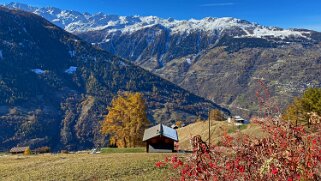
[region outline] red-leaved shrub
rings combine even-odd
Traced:
[[[172,176],[174,180],[253,180],[286,180],[290,181],[301,180],[321,180],[321,125],[315,125],[313,129],[307,129],[301,126],[295,126],[288,122],[267,118],[263,120],[255,121],[251,124],[259,124],[267,136],[263,139],[254,139],[245,134],[239,132],[237,136],[232,137],[226,133],[219,147],[214,145],[209,148],[207,144],[203,142],[200,136],[193,137],[191,141],[193,148],[193,154],[186,156],[176,155],[165,159],[164,161],[155,163],[157,167],[165,167],[173,170],[179,174]]]

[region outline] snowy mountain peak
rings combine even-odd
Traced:
[[[110,15],[100,12],[95,14],[85,13],[69,10],[62,10],[52,7],[37,8],[24,4],[14,3],[4,5],[9,8],[16,8],[35,13],[41,16],[70,32],[85,32],[103,30],[109,33],[119,32],[128,34],[157,25],[160,25],[170,30],[171,34],[184,34],[194,32],[203,32],[214,33],[221,32],[225,30],[233,31],[238,30],[239,32],[232,36],[237,38],[244,37],[266,38],[271,37],[283,39],[290,37],[295,37],[309,39],[310,31],[305,31],[287,30],[279,28],[262,26],[258,25],[258,24],[235,18],[229,17],[217,18],[211,17],[207,17],[200,20],[193,19],[187,20],[176,20],[172,18],[164,19],[154,16],[126,16]]]
[[[20,9],[26,11],[34,11],[38,8],[30,6],[26,4],[20,3],[19,3],[12,2],[8,4],[4,4],[5,7],[13,9]]]

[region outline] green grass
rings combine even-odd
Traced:
[[[229,131],[227,131],[229,134],[234,133],[239,130],[241,131],[246,129],[248,125],[246,124],[241,124],[243,125],[234,126],[227,130]]]
[[[0,156],[8,154],[9,153],[4,152],[0,152]]]
[[[102,148],[101,151],[103,153],[142,153],[146,152],[146,148],[144,147],[137,147],[133,148]]]
[[[66,181],[73,180],[87,180],[91,181],[110,180],[132,180],[145,181],[154,180],[156,181],[169,180],[170,175],[172,175],[171,170],[155,168],[155,162],[163,160],[167,154],[137,153],[115,153],[113,154],[52,154],[25,156],[20,155],[0,157],[0,180],[3,181],[28,180],[39,180],[43,181],[52,180]]]
[[[244,124],[237,126],[239,130],[245,130],[248,126],[248,124]]]

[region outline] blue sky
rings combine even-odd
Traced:
[[[172,17],[176,19],[188,19],[193,18],[200,19],[206,17],[234,17],[258,23],[263,25],[283,27],[284,28],[306,28],[321,31],[321,0],[230,0],[159,0],[155,1],[151,0],[16,0],[15,2],[25,3],[30,5],[39,6],[51,6],[61,8],[93,13],[98,12],[104,12],[109,14],[126,15],[153,15],[165,18]],[[0,0],[1,4],[12,2],[12,0]]]

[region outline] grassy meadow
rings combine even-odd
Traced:
[[[21,181],[32,180],[36,181],[43,180],[58,180],[56,181],[81,180],[95,181],[102,180],[168,180],[169,171],[165,169],[159,169],[154,166],[156,161],[164,160],[166,154],[136,153],[104,153],[100,154],[51,154],[26,156],[20,155],[0,155],[0,181]]]
[[[211,144],[217,144],[222,140],[224,133],[228,133],[230,136],[235,137],[237,132],[239,131],[250,136],[252,138],[262,138],[265,136],[264,132],[258,125],[254,124],[252,124],[237,126],[236,127],[234,123],[229,123],[221,121],[212,121],[211,124]],[[208,142],[209,136],[208,121],[201,121],[186,126],[181,128],[177,129],[179,140],[179,148],[182,150],[192,150],[190,143],[191,136],[192,137],[198,135],[200,135],[204,141]]]
[[[133,148],[102,148],[101,151],[103,153],[144,153],[146,152],[146,148],[144,147],[137,147]]]
[[[169,154],[151,153],[145,153],[145,147],[137,148],[102,148],[101,154],[90,154],[86,153],[76,154],[51,154],[24,156],[22,155],[5,155],[0,153],[0,181],[5,181],[46,180],[60,181],[77,180],[86,180],[90,181],[107,180],[133,180],[137,181],[150,180],[156,181],[169,180],[172,174],[170,170],[164,168],[160,169],[155,167],[155,162],[163,160]],[[212,122],[211,127],[211,142],[216,145],[221,139],[224,132],[228,132],[232,136],[239,131],[254,137],[262,137],[265,135],[258,126],[250,124],[245,126],[237,127],[233,124],[222,122]],[[202,137],[204,141],[208,141],[208,122],[198,122],[179,129],[178,130],[180,145],[180,149],[187,150],[191,150],[189,139],[198,134]]]

